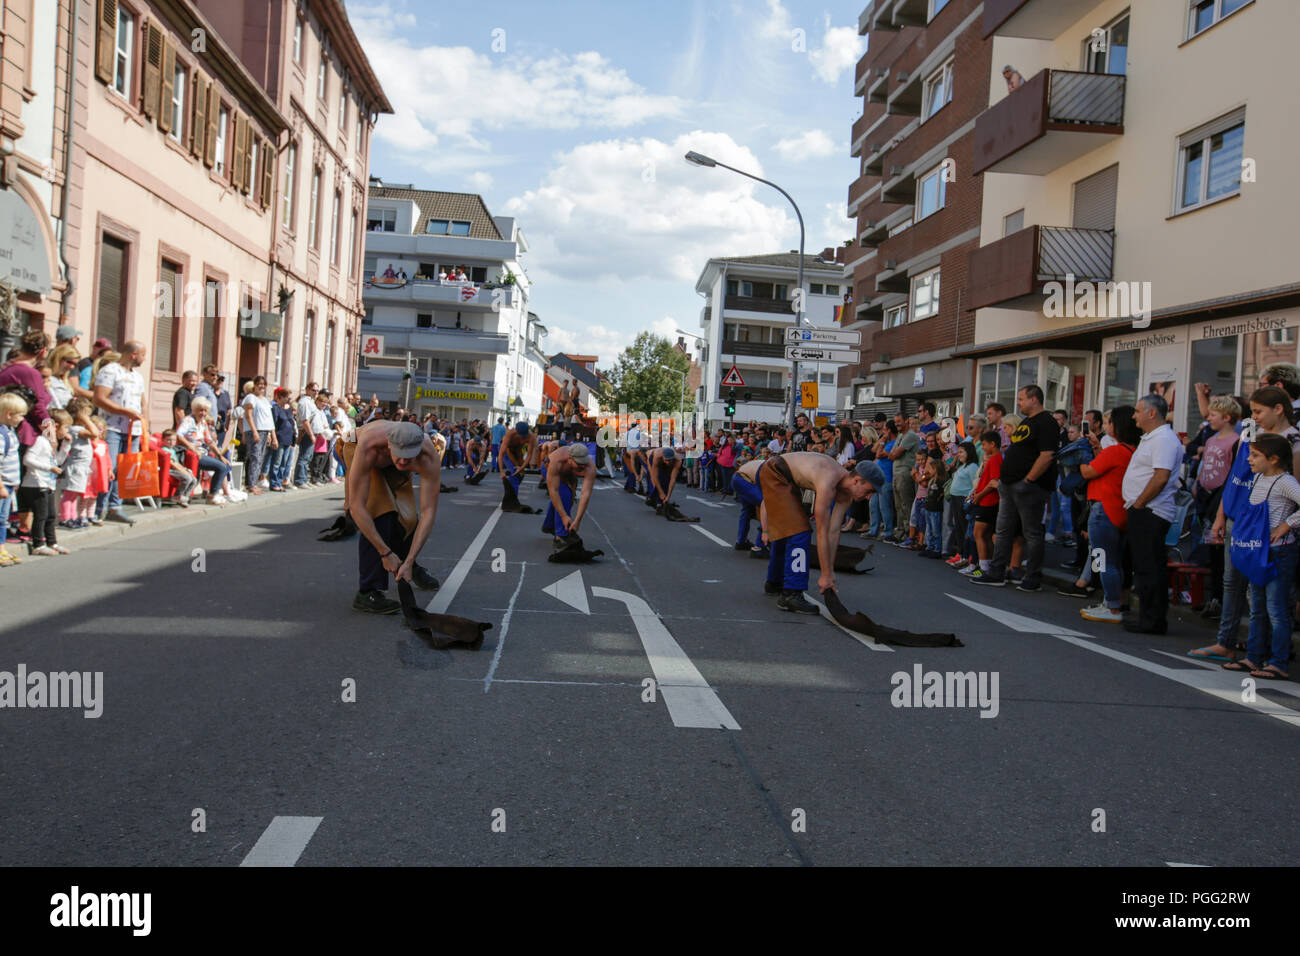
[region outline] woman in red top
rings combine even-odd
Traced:
[[[1093,561],[1085,563],[1083,574],[1069,593],[1084,596],[1089,577],[1094,567],[1101,581],[1104,600],[1096,606],[1083,609],[1080,615],[1088,620],[1122,623],[1121,603],[1123,536],[1127,526],[1122,490],[1122,481],[1130,460],[1141,438],[1141,432],[1135,420],[1133,406],[1120,406],[1113,410],[1104,425],[1106,432],[1116,440],[1115,444],[1103,450],[1090,463],[1079,466],[1082,476],[1089,481],[1086,498],[1093,503],[1088,520],[1088,537]]]
[[[977,580],[988,574],[993,550],[993,540],[1000,500],[998,490],[1002,462],[1001,447],[1001,435],[994,431],[986,431],[981,437],[984,460],[977,478],[975,488],[967,500],[973,504],[974,535],[978,558],[978,565],[969,565],[960,572]]]

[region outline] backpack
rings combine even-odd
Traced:
[[[1080,465],[1092,462],[1094,455],[1090,442],[1082,437],[1063,446],[1057,454],[1057,463],[1060,474],[1060,490],[1062,494],[1071,495],[1082,492],[1088,483],[1079,470]]]

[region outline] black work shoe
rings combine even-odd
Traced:
[[[734,550],[739,551],[744,551],[748,550],[753,546],[747,541],[742,542],[738,542],[733,546]]]
[[[776,605],[783,610],[791,612],[815,614],[820,614],[820,610],[806,599],[801,591],[783,590],[781,595]]]
[[[422,567],[417,564],[413,566],[412,577],[412,583],[417,587],[426,590],[436,590],[441,586],[436,577]]]
[[[1009,568],[1006,572],[1006,578],[1011,582],[1018,582],[1024,579],[1024,572],[1018,568]]]
[[[353,600],[353,609],[376,614],[394,614],[398,612],[401,606],[399,602],[386,597],[383,592],[375,590],[359,591]]]
[[[1076,581],[1062,586],[1058,589],[1058,593],[1062,595],[1081,598],[1085,598],[1089,596],[1094,589],[1089,587],[1080,587]]]
[[[780,594],[783,590],[781,584],[768,581],[765,581],[764,586],[764,591],[765,595],[771,595]]]

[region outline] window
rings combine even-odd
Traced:
[[[952,99],[953,74],[954,60],[950,60],[926,79],[924,87],[922,121],[929,119]]]
[[[95,330],[98,337],[105,337],[115,344],[121,341],[125,330],[125,294],[128,260],[128,244],[106,234],[102,234],[100,242],[97,307]]]
[[[977,393],[977,410],[982,413],[990,403],[996,402],[1004,406],[1010,414],[1016,412],[1016,396],[1019,389],[1025,385],[1038,383],[1039,358],[1034,357],[986,363],[980,366]],[[1108,402],[1105,407],[1109,408],[1114,406]]]
[[[737,280],[730,279],[726,280],[725,295],[739,295],[739,285]]]
[[[940,287],[940,272],[937,268],[918,276],[913,280],[912,289],[912,310],[911,321],[917,321],[935,315],[939,309]]]
[[[222,284],[215,279],[206,279],[203,317],[200,348],[200,367],[209,364],[217,364],[218,346],[217,338],[219,330],[221,307],[220,297]]]
[[[433,318],[432,314],[417,314],[416,318],[417,320],[416,328],[431,328],[433,324]]]
[[[183,141],[184,110],[186,93],[186,71],[182,65],[177,63],[174,70],[173,79],[173,88],[171,106],[171,121],[168,135],[174,140],[179,143]]]
[[[357,255],[360,244],[358,234],[358,211],[354,208],[351,212],[349,236],[349,275],[355,278],[357,270]]]
[[[830,284],[825,285],[825,294],[833,296],[838,296],[840,293],[840,289],[838,285]]]
[[[449,225],[449,221],[444,219],[430,219],[426,226],[426,233],[431,234],[447,234]]]
[[[175,367],[175,347],[178,343],[176,334],[177,328],[176,316],[180,309],[183,286],[179,264],[163,259],[160,266],[159,281],[155,291],[154,312],[153,369],[167,371]]]
[[[318,73],[318,98],[322,100],[325,98],[327,86],[327,60],[322,52]]]
[[[346,88],[341,83],[340,95],[338,125],[338,131],[340,136],[346,139],[346,126],[348,99]]]
[[[290,228],[293,220],[293,211],[295,188],[296,158],[296,144],[291,143],[286,152],[284,188],[282,217],[284,227]]]
[[[931,21],[943,9],[947,6],[949,0],[932,0],[931,6],[930,19]]]
[[[471,223],[467,222],[454,221],[451,223],[450,234],[456,236],[469,236]]]
[[[319,206],[321,178],[321,171],[319,167],[314,167],[313,172],[309,205],[309,234],[308,239],[310,247],[314,249],[319,249],[318,223],[319,217]]]
[[[228,109],[223,106],[219,112],[215,156],[215,168],[218,175],[224,176],[226,172],[227,136],[230,115]]]
[[[333,342],[335,335],[335,323],[331,320],[327,325],[327,332],[324,343],[324,350],[323,385],[326,390],[332,389],[332,358]]]
[[[280,384],[283,380],[283,372],[284,344],[289,335],[289,331],[291,323],[292,299],[286,305],[278,341],[274,344],[275,350],[274,368],[272,381]]]
[[[395,232],[396,211],[389,209],[373,210],[369,213],[367,221],[367,231]]]
[[[824,294],[824,288],[823,284],[811,283],[810,286],[810,294],[819,295]]]
[[[1244,141],[1244,108],[1184,136],[1180,139],[1178,201],[1176,211],[1186,210],[1239,192]]]
[[[295,63],[301,64],[302,60],[302,46],[303,24],[301,19],[295,19],[293,34],[293,59]]]
[[[903,304],[886,309],[884,315],[884,327],[885,329],[901,326],[907,322],[908,308],[907,304]]]
[[[243,182],[250,197],[256,201],[260,190],[261,179],[258,173],[258,166],[257,162],[259,141],[254,137],[246,133],[249,137],[245,161],[248,172],[243,176]]]
[[[1024,226],[1024,209],[1020,209],[1004,217],[1003,228],[1003,236],[1006,237],[1023,230]]]
[[[301,373],[301,384],[304,385],[311,380],[311,363],[312,329],[314,322],[314,310],[307,310],[304,324],[303,345],[303,353]]]
[[[1141,350],[1126,350],[1107,354],[1105,358],[1103,407],[1109,409],[1124,405],[1134,405],[1138,397],[1138,382]]]
[[[356,148],[359,152],[362,148],[362,140],[364,132],[364,114],[359,105],[357,113],[356,134],[355,140]]]
[[[1111,74],[1122,75],[1126,74],[1127,52],[1129,44],[1129,17],[1127,13],[1104,29],[1104,37],[1090,37],[1084,41],[1085,51],[1085,71],[1097,74]]]
[[[832,372],[823,372],[819,374],[820,384],[825,385],[834,385],[835,381],[836,373]]]
[[[935,213],[945,205],[946,193],[946,184],[944,178],[944,169],[941,165],[920,178],[917,189],[916,211],[915,216],[917,222]]]
[[[133,46],[135,26],[135,17],[120,5],[118,7],[115,60],[112,89],[128,100],[132,100],[131,81],[133,73]]]
[[[1188,33],[1188,39],[1198,34],[1247,4],[1252,0],[1198,0],[1193,0],[1190,7]]]
[[[341,208],[341,193],[337,191],[333,195],[330,256],[330,262],[337,267],[339,261],[340,218]]]
[[[1296,330],[1293,326],[1289,328],[1270,330],[1268,333],[1268,342],[1269,346],[1294,345],[1296,340],[1295,334]]]

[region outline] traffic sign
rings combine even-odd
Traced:
[[[828,345],[861,345],[861,331],[843,331],[830,329],[812,328],[788,328],[785,340],[788,345],[796,345],[800,344],[809,345],[817,344]]]
[[[860,351],[787,345],[785,349],[785,356],[787,360],[796,361],[818,361],[857,364],[860,360]]]
[[[722,385],[727,386],[742,386],[745,384],[737,366],[733,364],[730,370],[722,381]]]
[[[818,383],[814,381],[801,382],[801,407],[805,409],[816,409],[818,406]]]

